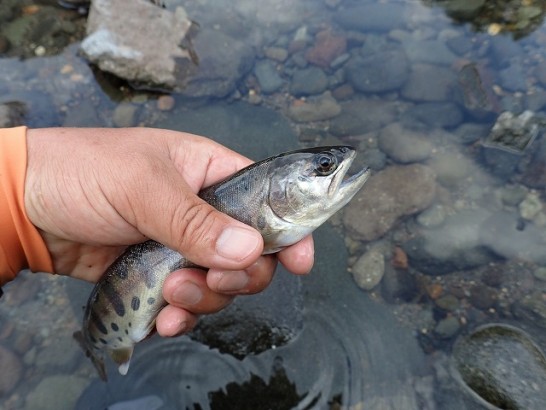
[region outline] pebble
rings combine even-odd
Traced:
[[[404,128],[400,123],[393,123],[382,129],[379,135],[379,148],[396,162],[404,164],[423,161],[431,155],[433,149],[433,145],[427,137],[423,133]]]
[[[296,71],[293,76],[290,86],[290,93],[295,96],[303,96],[321,94],[328,88],[328,78],[324,72],[324,71],[317,67],[311,67],[306,69]]]
[[[448,339],[454,336],[458,332],[460,328],[460,324],[458,318],[451,316],[449,316],[439,321],[434,330],[437,335],[441,338]]]
[[[341,114],[331,121],[330,127],[329,131],[334,135],[340,137],[351,135],[361,135],[369,132],[378,130],[391,123],[396,121],[398,117],[399,104],[396,102],[376,100],[362,100],[354,99],[341,104],[342,110]]]
[[[529,192],[523,200],[524,201],[520,202],[518,207],[520,216],[527,220],[531,220],[541,212],[543,208],[543,205],[538,194],[535,192]]]
[[[436,306],[446,311],[452,312],[456,310],[460,307],[460,303],[457,297],[453,296],[455,295],[448,294],[448,295],[443,296],[436,299],[435,302]]]
[[[262,60],[255,65],[254,72],[258,81],[260,88],[262,93],[267,94],[271,94],[278,90],[283,86],[284,82],[280,76],[274,64],[270,61],[266,60]]]
[[[338,100],[346,100],[353,96],[355,91],[354,90],[352,86],[348,84],[344,84],[332,90],[332,94],[335,99]]]
[[[344,223],[349,232],[358,239],[369,241],[380,238],[401,218],[421,211],[429,207],[434,198],[436,190],[435,175],[431,168],[418,164],[404,166],[392,166],[373,175],[367,183],[366,189],[359,192],[348,205],[344,217]]]
[[[455,104],[451,102],[429,102],[415,105],[406,111],[403,118],[408,118],[431,127],[452,128],[460,125],[464,117],[460,108]]]
[[[437,177],[437,181],[447,188],[457,187],[461,184],[470,176],[479,172],[474,162],[467,157],[459,153],[445,152],[435,155],[430,161],[429,159],[428,164],[435,172]]]
[[[450,101],[452,89],[456,89],[458,85],[456,76],[452,70],[447,68],[426,64],[414,64],[407,80],[401,91],[403,97],[412,101],[427,102]]]
[[[343,27],[349,30],[354,30],[366,32],[388,32],[394,29],[399,29],[405,27],[405,8],[395,3],[380,3],[358,4],[353,7],[348,7],[337,11],[334,16],[335,21]]]
[[[130,127],[135,125],[136,121],[137,106],[129,103],[120,103],[115,109],[112,116],[113,122],[116,127]]]
[[[328,91],[321,96],[309,99],[305,101],[297,100],[292,103],[289,108],[288,114],[290,118],[297,122],[323,121],[337,116],[341,112],[341,108]]]
[[[308,50],[305,55],[306,59],[311,63],[323,68],[328,68],[333,63],[335,59],[339,57],[345,53],[347,48],[347,41],[344,36],[334,33],[330,28],[319,32],[316,34],[314,46]]]
[[[264,53],[266,57],[272,60],[279,62],[284,62],[288,57],[288,52],[286,49],[279,47],[269,47],[265,49]]]
[[[507,185],[502,187],[499,192],[500,198],[505,205],[510,206],[516,206],[523,201],[526,196],[528,191],[526,187],[518,184],[519,185]]]
[[[361,256],[352,267],[351,271],[355,281],[360,288],[368,291],[373,289],[380,283],[385,271],[384,255],[378,249],[371,249]]]
[[[3,397],[9,393],[20,381],[23,373],[23,367],[21,361],[16,355],[6,348],[0,345],[0,362],[1,366],[0,377],[0,397]]]
[[[161,95],[157,100],[157,108],[161,111],[170,111],[174,108],[175,104],[175,99],[170,95]]]
[[[356,90],[366,93],[382,93],[397,90],[405,84],[409,76],[409,64],[403,49],[399,48],[382,50],[363,56],[354,57],[346,64],[346,76],[348,83],[352,85]]]
[[[472,305],[478,309],[485,311],[492,307],[496,304],[497,300],[497,291],[485,285],[477,284],[470,289],[470,293],[469,300]]]
[[[538,267],[538,268],[534,270],[533,275],[535,278],[541,281],[546,281],[546,267]]]
[[[401,269],[405,270],[408,269],[408,259],[407,255],[403,249],[398,246],[397,245],[394,249],[392,261],[392,265],[394,268]]]

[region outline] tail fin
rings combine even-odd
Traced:
[[[78,343],[84,352],[85,352],[86,356],[90,358],[98,373],[101,379],[106,382],[107,380],[107,375],[103,358],[95,354],[92,348],[90,348],[82,332],[83,331],[78,331],[73,334],[74,338]]]

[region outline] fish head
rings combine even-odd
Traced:
[[[306,149],[293,152],[277,158],[277,163],[270,169],[274,170],[270,179],[268,205],[281,224],[291,225],[292,229],[283,230],[300,236],[309,234],[349,202],[362,187],[370,175],[370,169],[366,167],[349,177],[347,173],[356,156],[356,150],[349,146],[331,146]],[[282,242],[294,242],[293,237]],[[278,237],[275,242],[280,242]]]

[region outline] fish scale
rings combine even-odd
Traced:
[[[200,191],[199,196],[213,207],[258,230],[264,239],[264,254],[276,252],[299,241],[309,234],[345,205],[363,186],[370,174],[368,167],[346,179],[346,174],[356,155],[354,148],[347,146],[331,146],[311,148],[284,153],[255,163],[241,170],[223,181]],[[199,267],[177,252],[149,239],[143,243],[131,246],[113,262],[91,292],[85,311],[82,330],[73,334],[96,367],[102,380],[106,380],[103,352],[107,352],[118,365],[121,374],[127,373],[134,346],[152,332],[158,312],[167,304],[162,295],[163,282],[172,271],[187,267]]]

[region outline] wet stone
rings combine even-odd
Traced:
[[[417,164],[406,166],[392,166],[372,176],[368,182],[366,188],[358,193],[349,204],[344,215],[344,224],[352,235],[359,239],[370,241],[383,236],[402,217],[416,213],[425,209],[431,204],[436,192],[435,174],[430,168]]]
[[[458,332],[460,328],[460,324],[458,318],[451,316],[449,316],[439,321],[434,330],[435,333],[441,338],[448,339],[454,336]]]
[[[360,288],[366,290],[371,290],[380,283],[385,271],[385,266],[384,257],[380,250],[376,249],[371,249],[361,256],[352,267],[351,271],[355,281]]]
[[[386,155],[380,150],[376,148],[372,148],[366,150],[359,155],[361,158],[363,165],[370,167],[373,171],[377,171],[381,170],[385,167],[387,160]]]
[[[261,89],[262,93],[266,94],[270,94],[278,90],[283,86],[284,82],[277,71],[275,66],[271,61],[263,60],[256,63],[254,70],[254,74],[255,74]]]
[[[280,62],[284,62],[288,57],[288,52],[286,49],[279,47],[269,47],[265,49],[264,53],[266,57],[272,60]]]
[[[459,300],[453,295],[444,295],[446,296],[439,297],[435,302],[436,306],[437,306],[443,310],[452,312],[458,309],[460,305]]]
[[[116,127],[130,127],[136,125],[136,118],[138,107],[132,104],[128,103],[120,103],[115,109],[113,113],[113,122]]]
[[[451,102],[432,102],[428,103],[424,103],[413,106],[405,113],[404,119],[409,118],[420,123],[430,126],[445,128],[450,128],[458,126],[463,120],[463,115],[460,108],[455,104]]]
[[[535,269],[533,273],[533,276],[537,279],[541,281],[546,281],[546,267],[540,267],[536,269]]]
[[[518,60],[512,60],[509,66],[499,72],[499,76],[502,87],[509,91],[515,92],[518,91],[525,92],[528,88],[526,84],[525,77],[524,68]]]
[[[527,190],[524,186],[520,185],[508,185],[501,188],[500,193],[500,197],[503,203],[504,204],[510,206],[517,206],[526,196]]]
[[[412,66],[412,70],[405,85],[402,89],[402,96],[407,99],[415,101],[446,101],[450,100],[451,90],[457,85],[457,79],[455,74],[451,69],[427,64],[416,64]]]
[[[522,410],[527,409],[541,409],[546,408],[546,396],[542,388],[546,385],[546,359],[543,353],[526,333],[514,327],[502,324],[490,324],[477,329],[472,334],[460,337],[455,344],[452,355],[452,363],[456,378],[463,390],[471,394],[467,395],[470,408],[498,408]]]
[[[429,208],[420,213],[417,217],[417,222],[422,226],[428,228],[436,227],[442,225],[446,218],[446,211],[443,205],[433,205]]]
[[[324,92],[328,86],[328,79],[324,71],[316,67],[312,67],[305,69],[296,71],[293,76],[290,86],[290,93],[295,96],[315,95]]]
[[[481,139],[486,137],[489,132],[489,127],[486,125],[473,123],[469,123],[465,122],[459,126],[455,129],[454,134],[458,136],[460,141],[464,144],[472,144]]]
[[[424,63],[436,65],[448,65],[452,64],[456,57],[443,42],[435,40],[423,40],[412,39],[404,41],[404,48],[409,60],[414,63]]]
[[[383,32],[387,32],[394,29],[398,29],[404,26],[405,20],[404,14],[405,10],[399,4],[391,3],[370,3],[341,9],[335,13],[334,18],[336,22],[345,28],[351,30],[357,30],[365,32],[374,31]]]
[[[485,311],[486,310],[493,307],[497,301],[497,291],[493,289],[483,285],[478,284],[474,286],[470,289],[470,293],[469,300],[472,305],[478,309]]]
[[[379,146],[382,151],[395,161],[403,164],[421,161],[428,158],[431,154],[433,147],[427,136],[419,132],[405,128],[399,123],[394,123],[382,129],[379,135]]]
[[[305,55],[306,59],[311,63],[323,68],[328,68],[334,61],[337,58],[344,54],[347,48],[347,41],[345,37],[335,33],[330,30],[325,30],[318,32],[315,38],[315,43],[313,47],[307,51]]]
[[[359,56],[354,57],[346,64],[346,73],[347,81],[357,90],[366,93],[381,93],[396,90],[404,85],[409,75],[409,65],[404,50],[399,48],[388,50],[381,50],[363,57]]]
[[[363,100],[352,100],[341,104],[342,111],[340,115],[333,119],[330,125],[330,132],[334,135],[340,137],[350,135],[358,135],[377,130],[395,121],[398,115],[398,105],[394,102],[374,100],[375,101]]]
[[[341,111],[341,107],[328,91],[321,96],[309,98],[305,101],[298,100],[293,102],[288,111],[288,116],[296,122],[300,122],[323,121],[337,116]]]

